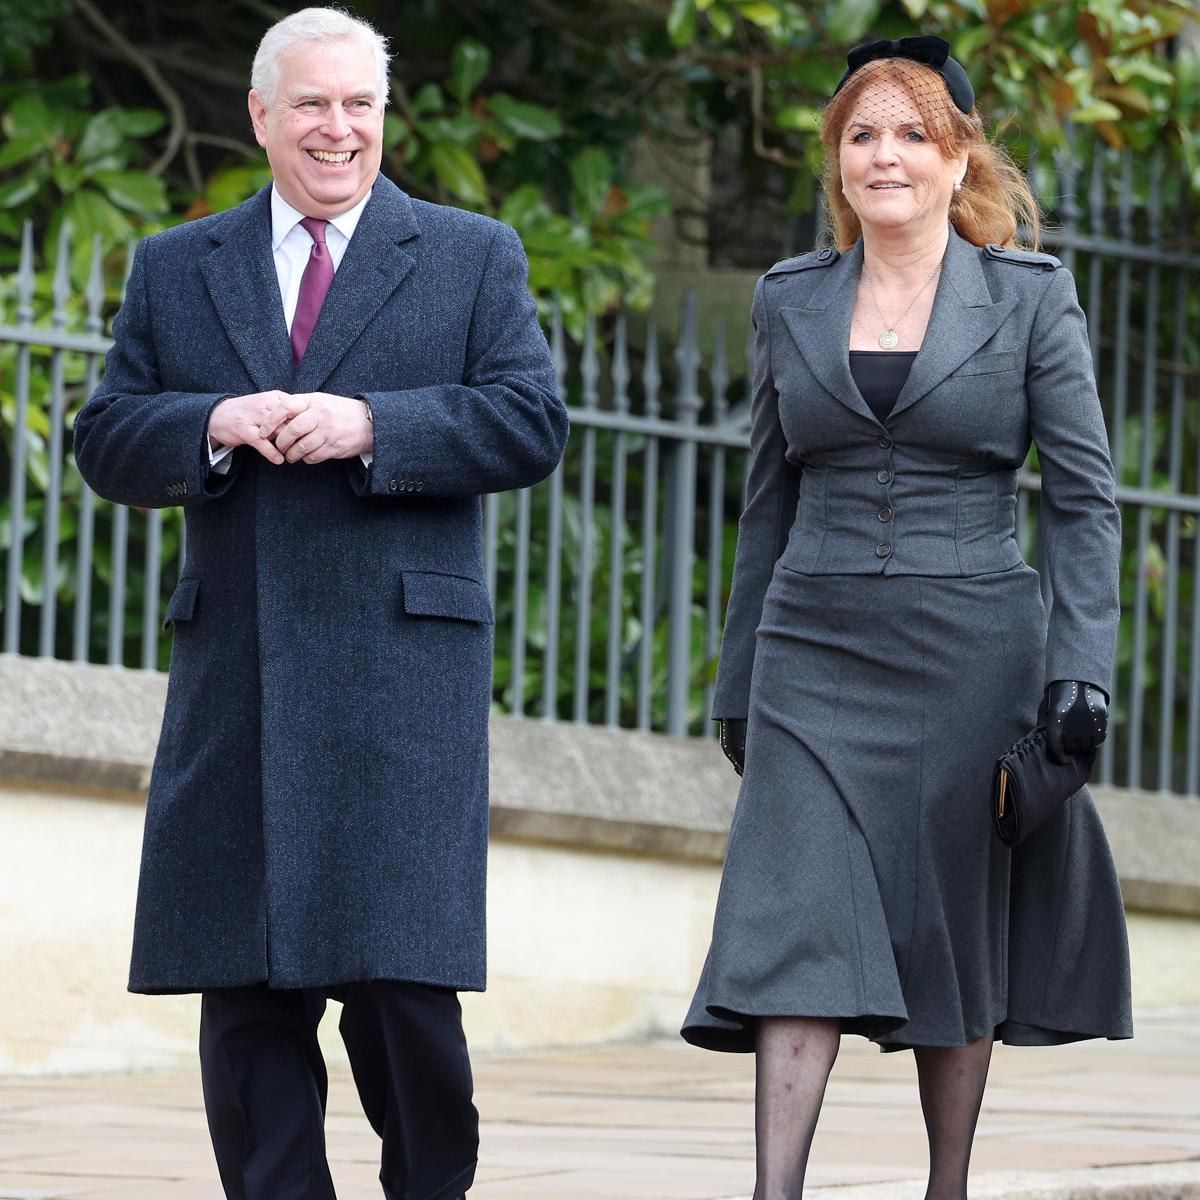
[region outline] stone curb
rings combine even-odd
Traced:
[[[1200,1162],[1179,1162],[1052,1172],[987,1174],[972,1178],[970,1192],[972,1200],[1200,1200]],[[815,1186],[805,1190],[807,1194],[827,1200],[923,1200],[926,1185],[921,1181],[896,1181],[880,1184]],[[726,1200],[751,1200],[751,1196],[736,1196]]]

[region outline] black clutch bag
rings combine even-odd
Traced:
[[[997,835],[1006,846],[1016,847],[1053,816],[1063,802],[1087,783],[1095,758],[1095,751],[1072,756],[1066,764],[1055,763],[1047,755],[1044,729],[1040,726],[1017,741],[998,758],[994,769],[991,793],[992,814]]]

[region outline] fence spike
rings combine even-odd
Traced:
[[[643,367],[643,384],[646,416],[657,418],[661,412],[659,397],[662,380],[660,365],[658,339],[656,323],[652,317],[647,323],[645,357]]]
[[[1106,154],[1096,149],[1093,154],[1089,195],[1089,223],[1093,234],[1102,235],[1106,224]]]
[[[103,332],[102,310],[104,295],[104,284],[101,237],[97,232],[93,238],[91,261],[85,292],[87,305],[87,315],[85,321],[85,330],[90,333],[99,334]]]
[[[674,356],[679,370],[679,383],[677,397],[677,407],[680,412],[696,413],[702,407],[698,391],[698,377],[701,360],[698,340],[697,317],[697,304],[695,292],[689,289],[684,295],[681,306],[680,335]]]
[[[557,302],[552,309],[550,347],[560,396],[566,397],[566,388],[567,357],[565,345],[564,325],[561,307]]]
[[[627,346],[627,321],[623,313],[617,317],[611,371],[614,405],[616,411],[624,413],[629,411],[630,403],[628,387],[631,378]]]
[[[600,372],[599,357],[596,348],[596,321],[594,315],[590,315],[586,318],[584,343],[581,361],[582,395],[584,406],[588,408],[596,407],[599,399],[598,384]]]
[[[1118,224],[1120,235],[1123,240],[1132,240],[1134,204],[1132,181],[1132,153],[1127,147],[1122,154],[1122,165],[1118,206]]]
[[[17,293],[18,303],[16,317],[18,325],[23,326],[32,324],[34,316],[33,302],[35,287],[33,232],[33,224],[31,219],[26,219],[23,225],[20,259],[17,281]]]
[[[71,222],[63,220],[59,230],[57,256],[52,286],[53,309],[51,319],[52,326],[57,329],[65,328],[67,319],[67,305],[71,297],[71,278],[70,267],[71,245]]]

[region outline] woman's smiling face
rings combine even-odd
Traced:
[[[839,164],[843,193],[866,231],[926,226],[947,221],[955,183],[963,178],[967,163],[967,152],[948,160],[925,126],[921,113],[906,89],[897,83],[881,80],[865,87],[850,113],[839,142]]]

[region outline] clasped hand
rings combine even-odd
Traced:
[[[249,445],[273,464],[304,462],[313,464],[332,459],[351,458],[373,452],[373,428],[366,405],[361,400],[319,392],[291,395],[280,390],[226,398],[214,408],[209,418],[208,435],[213,442],[223,446]]]
[[[1106,694],[1097,686],[1085,681],[1057,680],[1047,685],[1039,710],[1039,721],[1045,727],[1048,758],[1059,763],[1066,763],[1071,755],[1083,754],[1096,749],[1106,740],[1108,722],[1108,700]]]

